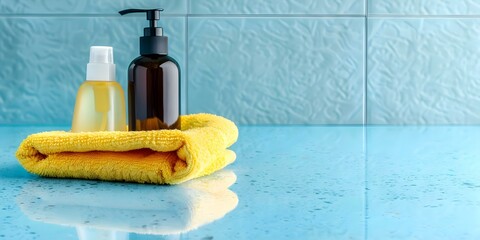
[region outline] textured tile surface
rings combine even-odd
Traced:
[[[189,18],[189,59],[188,112],[210,112],[228,117],[241,124],[362,124],[363,103],[363,56],[364,18],[344,18],[340,19],[307,18]]]
[[[247,126],[239,128],[240,138],[233,148],[237,155],[237,161],[226,169],[238,176],[228,192],[233,193],[239,198],[237,207],[211,222],[206,221],[218,215],[219,205],[224,196],[221,181],[229,177],[223,174],[210,185],[202,178],[177,186],[161,186],[61,179],[38,178],[26,172],[13,157],[16,147],[27,134],[56,129],[58,127],[0,127],[0,202],[0,239],[79,239],[77,231],[112,233],[115,229],[125,239],[176,239],[180,236],[163,232],[166,228],[183,229],[181,239],[286,239],[357,239],[361,240],[396,239],[480,239],[480,205],[480,147],[480,126],[431,127],[288,127]],[[206,199],[215,206],[198,213],[197,201]],[[200,223],[196,229],[185,229],[196,223]],[[139,234],[150,230],[150,235]]]
[[[32,1],[28,0],[2,0],[0,3],[0,14],[70,14],[74,13],[87,14],[117,14],[118,11],[128,8],[164,8],[166,14],[187,14],[187,0],[116,0],[112,1],[106,0],[84,0],[80,1],[74,0],[64,0],[60,1],[54,0],[36,0]]]
[[[367,118],[369,124],[480,124],[480,20],[476,19],[369,19],[368,60],[368,71]]]
[[[213,175],[174,186],[162,186],[62,179],[39,178],[25,172],[14,158],[15,146],[29,133],[50,130],[45,127],[0,127],[0,149],[6,149],[0,153],[0,239],[33,239],[79,239],[76,232],[90,232],[117,233],[122,235],[114,239],[239,239],[280,240],[303,239],[307,240],[330,239],[365,239],[365,186],[363,128],[359,127],[240,127],[240,139],[232,148],[237,154],[237,161],[226,169],[230,174]],[[237,207],[226,213],[224,207],[228,202],[225,193],[238,199]],[[232,183],[228,178],[231,174],[236,175],[236,183],[225,190],[225,181]],[[200,203],[207,203],[209,208],[202,208]],[[108,239],[92,236],[88,239]],[[148,231],[150,235],[141,235]]]
[[[243,127],[239,133],[240,139],[232,148],[236,153],[238,158],[231,168],[238,175],[237,184],[231,188],[239,195],[239,205],[231,218],[227,218],[212,225],[191,233],[192,239],[200,239],[210,232],[215,239],[364,239],[364,191],[363,133],[362,128],[350,127]]]
[[[76,91],[85,78],[85,71],[91,45],[108,45],[113,46],[116,66],[117,81],[121,83],[126,94],[126,85],[127,67],[134,58],[139,56],[138,37],[143,34],[143,27],[148,24],[142,16],[134,17],[28,17],[0,18],[0,28],[3,34],[0,40],[0,52],[3,56],[0,60],[1,67],[0,76],[0,123],[13,123],[70,124],[75,102]],[[185,17],[168,17],[163,19],[161,23],[165,28],[165,33],[169,38],[170,55],[179,61],[181,69],[185,71]],[[187,82],[182,78],[183,83]]]
[[[254,0],[190,0],[190,13],[197,14],[364,14],[364,0],[299,0],[295,1],[287,0],[264,0],[260,1]]]
[[[448,15],[452,14],[457,15],[467,15],[480,14],[480,1],[476,0],[406,0],[368,0],[368,14],[404,14],[408,15],[411,14],[415,15],[419,14],[432,15],[436,14],[441,15]]]
[[[478,145],[480,138],[480,127],[375,127],[367,129],[367,192],[368,206],[367,239],[480,239],[480,231],[478,224],[480,220],[480,177],[478,173],[480,168],[480,149]]]

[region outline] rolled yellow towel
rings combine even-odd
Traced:
[[[100,180],[163,184],[178,184],[192,179],[210,174],[226,166],[234,161],[236,157],[235,153],[228,149],[238,138],[238,130],[233,122],[225,118],[210,114],[193,114],[181,117],[181,130],[134,131],[130,132],[95,132],[75,133],[60,131],[45,132],[30,135],[22,142],[17,151],[16,156],[23,167],[31,173],[47,177],[95,179]]]

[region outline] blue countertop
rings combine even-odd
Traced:
[[[66,128],[50,126],[2,126],[0,132],[0,239],[200,239],[204,240],[215,239],[480,239],[480,127],[470,126],[407,127],[375,127],[347,126],[311,127],[290,126],[272,127],[240,127],[240,139],[232,148],[237,154],[236,162],[216,174],[175,186],[165,186],[64,179],[41,178],[27,173],[19,164],[14,156],[16,149],[23,138],[32,133]]]

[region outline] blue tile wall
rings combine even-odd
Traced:
[[[368,0],[369,9],[367,53],[367,88],[366,111],[367,124],[480,124],[480,59],[480,2],[472,0],[419,1],[401,0],[395,1],[377,0]]]
[[[0,28],[3,34],[0,40],[0,52],[2,53],[0,77],[0,123],[27,124],[70,124],[75,102],[76,91],[85,78],[86,63],[88,63],[90,45],[113,45],[117,79],[126,91],[127,67],[132,60],[139,55],[138,48],[138,36],[142,31],[145,22],[142,17],[0,17]],[[171,41],[170,48],[171,55],[178,60],[181,68],[185,70],[185,17],[167,17],[162,20],[166,35],[178,37],[181,41]]]
[[[321,1],[307,0],[254,1],[250,0],[112,0],[99,1],[1,0],[0,8],[0,124],[70,124],[76,92],[84,78],[90,45],[113,45],[118,79],[126,91],[126,70],[130,61],[138,55],[138,37],[146,23],[141,15],[120,17],[116,11],[126,8],[165,8],[164,17],[161,21],[170,40],[170,54],[180,62],[182,73],[182,113],[210,112],[226,116],[239,124],[480,124],[480,2],[476,0],[325,0]]]
[[[287,18],[189,18],[189,61],[188,110],[192,112],[211,112],[231,118],[240,123],[253,124],[361,124],[363,120],[362,114],[363,84],[363,19]]]
[[[476,15],[480,14],[480,1],[476,0],[405,0],[368,0],[369,9],[368,10],[369,14],[389,14],[412,15],[427,15],[425,16],[434,15]]]
[[[2,0],[0,3],[0,13],[3,14],[115,14],[120,10],[128,8],[164,8],[164,13],[169,14],[187,14],[187,0],[99,0],[64,0],[60,1],[52,0]]]
[[[480,122],[480,19],[369,19],[368,66],[368,97],[367,102],[369,123],[378,124],[476,124]]]
[[[264,0],[260,1],[256,0],[190,0],[190,13],[197,14],[364,14],[364,6],[365,4],[363,0],[303,0],[298,1],[286,0]]]

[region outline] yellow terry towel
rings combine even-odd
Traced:
[[[93,179],[112,181],[121,181],[162,184],[178,184],[201,176],[208,175],[220,169],[233,162],[236,156],[234,152],[227,149],[237,140],[238,130],[234,123],[222,117],[209,114],[193,114],[180,117],[182,130],[135,131],[129,132],[94,132],[76,133],[57,131],[39,133],[28,136],[21,144],[16,154],[19,161],[26,170],[37,175],[49,177]]]

